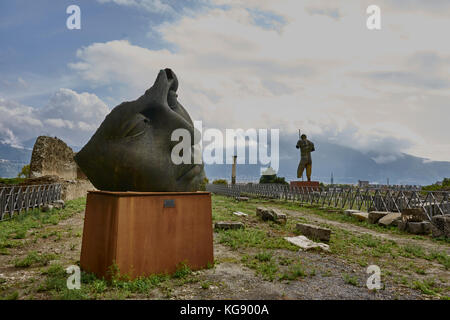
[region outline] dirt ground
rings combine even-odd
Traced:
[[[100,294],[92,294],[87,298],[98,299],[309,299],[448,299],[448,289],[449,271],[435,260],[399,257],[399,264],[409,263],[409,268],[395,267],[383,264],[388,258],[376,257],[374,261],[389,270],[382,273],[382,289],[370,291],[365,284],[369,275],[366,272],[367,264],[359,264],[347,257],[352,256],[352,251],[345,253],[345,249],[338,252],[298,251],[288,247],[276,247],[266,248],[262,245],[245,245],[234,247],[227,244],[222,234],[214,232],[214,250],[215,264],[213,268],[192,272],[187,280],[183,281],[170,279],[145,291],[136,292],[132,290],[124,292],[106,289]],[[30,230],[21,242],[21,246],[8,248],[7,252],[0,255],[0,297],[23,299],[50,299],[59,297],[51,288],[43,289],[43,284],[49,276],[46,270],[56,263],[65,267],[79,263],[84,213],[80,211],[54,225],[45,225],[40,228]],[[396,245],[414,245],[428,251],[439,251],[449,254],[449,245],[426,238],[421,239],[406,235],[401,235],[369,229],[356,224],[330,220],[309,212],[285,209],[281,207],[293,224],[299,220],[322,225],[356,235],[367,234]],[[260,221],[250,212],[260,203],[235,203],[220,197],[215,197],[213,209],[217,211],[216,220],[222,220],[227,217],[231,220],[240,220],[252,228],[259,228],[267,233],[267,237],[293,236],[292,226],[280,227]],[[50,257],[48,262],[24,267],[17,266],[17,261],[24,259],[31,253],[36,251],[38,255]],[[301,263],[301,272],[292,277],[280,277],[286,272]],[[238,209],[249,213],[249,217],[237,217],[232,215],[233,211]],[[425,271],[421,272],[411,272],[421,265]],[[432,276],[433,281],[432,285],[424,281]],[[269,255],[266,259],[255,258],[259,255]],[[403,281],[398,280],[398,274],[404,274]],[[419,284],[414,287],[413,280],[417,280]],[[334,241],[329,246],[334,247]],[[358,249],[355,245],[352,250]]]

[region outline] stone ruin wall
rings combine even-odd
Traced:
[[[74,161],[74,151],[61,139],[44,136],[39,136],[36,141],[32,153],[30,165],[30,181],[46,180],[45,177],[48,177],[48,183],[62,183],[62,199],[66,201],[86,196],[88,190],[96,190]]]
[[[77,166],[73,159],[74,153],[70,147],[63,141],[57,138],[43,136],[39,136],[36,141],[32,153],[30,168],[31,178],[36,178],[50,175],[54,175],[67,180],[77,179]]]

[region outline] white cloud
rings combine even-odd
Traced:
[[[171,66],[180,79],[179,98],[195,119],[203,120],[207,125],[222,128],[279,128],[291,131],[301,128],[311,136],[320,136],[366,152],[375,151],[383,155],[383,162],[393,154],[405,152],[438,160],[450,160],[450,148],[435,148],[448,145],[450,108],[448,109],[450,76],[450,43],[437,35],[450,28],[450,20],[442,15],[442,11],[449,13],[450,8],[437,2],[424,6],[425,11],[413,10],[400,11],[398,3],[386,0],[380,2],[382,13],[382,31],[367,31],[365,24],[365,9],[372,1],[247,1],[212,1],[225,7],[202,11],[159,26],[157,30],[163,40],[176,50],[152,50],[134,45],[126,41],[114,41],[93,44],[77,51],[77,61],[69,65],[88,83],[99,86],[113,85],[127,90],[122,100],[135,99],[151,86],[159,69]],[[257,10],[261,14],[271,14],[281,17],[283,22],[272,29],[257,23],[248,8]],[[133,6],[136,1],[122,1]]]
[[[157,13],[174,13],[174,9],[165,1],[157,0],[97,0],[98,2],[103,3],[107,3],[112,2],[119,5],[130,6],[141,8],[150,12]]]
[[[39,135],[44,135],[57,136],[61,138],[70,145],[81,146],[87,141],[109,112],[108,108],[96,95],[88,93],[78,93],[72,90],[61,88],[52,96],[48,104],[42,108],[35,108],[23,105],[10,100],[0,99],[0,113],[2,116],[0,119],[0,141],[16,146],[20,146],[21,142]]]

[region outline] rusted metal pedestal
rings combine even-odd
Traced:
[[[313,190],[319,190],[320,184],[318,181],[291,181],[290,184],[291,187],[306,188]]]
[[[167,273],[173,273],[179,264],[184,262],[193,270],[204,268],[213,263],[213,236],[212,225],[211,196],[209,192],[176,192],[172,193],[164,192],[157,193],[151,192],[121,192],[89,191],[87,198],[80,263],[83,270],[93,273],[100,277],[110,278],[111,266],[115,264],[122,275],[128,275],[132,278],[154,274]]]

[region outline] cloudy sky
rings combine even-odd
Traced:
[[[83,146],[110,110],[124,100],[134,100],[152,85],[158,71],[168,66],[176,72],[180,81],[179,100],[189,111],[193,119],[203,121],[205,127],[228,128],[280,128],[284,134],[301,128],[312,139],[324,139],[367,152],[379,153],[379,161],[390,161],[402,152],[434,160],[450,160],[450,43],[447,38],[450,27],[450,0],[331,0],[327,1],[241,0],[184,0],[70,0],[2,0],[0,4],[0,141],[20,146],[22,142],[40,134],[57,135],[72,145]],[[366,28],[367,6],[375,4],[381,8],[382,30],[371,31]],[[66,7],[76,3],[81,9],[81,30],[68,30],[66,26]]]

